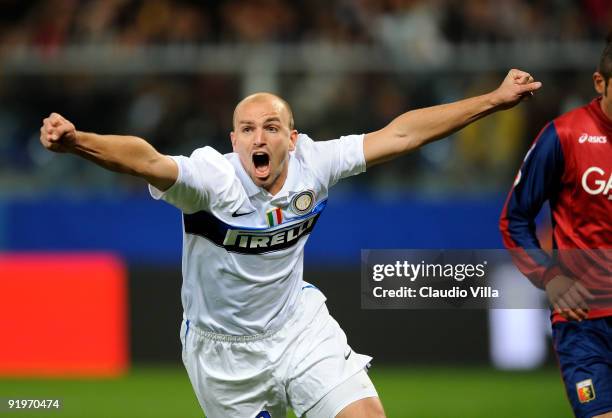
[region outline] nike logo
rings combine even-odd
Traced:
[[[352,348],[351,350],[350,347],[348,353],[344,355],[345,360],[349,360],[348,359],[352,352]]]
[[[239,217],[251,214],[255,212],[256,211],[253,211],[245,213],[236,213],[239,211],[235,211],[237,212],[232,213],[232,217]]]

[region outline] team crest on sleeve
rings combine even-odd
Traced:
[[[580,403],[586,403],[592,401],[595,397],[595,392],[593,384],[591,379],[587,379],[577,383],[576,386],[578,397]]]
[[[306,190],[297,194],[292,198],[291,203],[291,208],[293,212],[299,215],[304,214],[308,212],[313,208],[315,201],[315,196],[314,191],[310,190]]]

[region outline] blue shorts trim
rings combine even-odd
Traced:
[[[557,354],[562,375],[566,388],[566,392],[576,417],[581,418],[588,418],[608,412],[612,412],[612,317],[606,317],[578,322],[574,321],[566,322],[560,322],[553,324],[553,344]],[[578,385],[587,389],[581,389],[583,401],[579,400]]]

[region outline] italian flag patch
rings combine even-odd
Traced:
[[[278,225],[282,223],[282,211],[280,208],[276,208],[272,210],[271,210],[266,213],[267,222],[270,227]]]

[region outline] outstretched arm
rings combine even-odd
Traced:
[[[445,137],[473,122],[491,113],[512,107],[541,87],[541,83],[536,81],[527,73],[513,68],[508,74],[499,87],[494,91],[484,95],[470,98],[451,103],[410,111],[399,116],[381,130],[366,134],[364,141],[364,153],[367,167],[389,160],[418,148],[428,143]]]
[[[142,178],[158,189],[165,190],[174,184],[178,176],[178,168],[176,162],[171,158],[161,154],[151,145],[143,139],[134,136],[102,135],[77,131],[72,123],[56,113],[52,113],[49,117],[45,118],[41,129],[40,141],[46,149],[55,152],[67,152],[75,154],[87,159],[109,170],[134,175]]]

